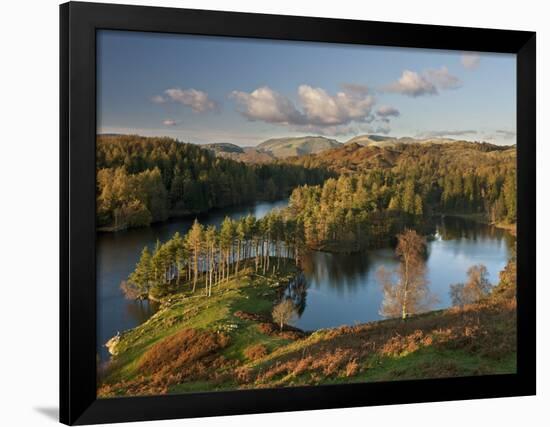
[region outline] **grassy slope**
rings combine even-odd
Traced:
[[[460,309],[440,310],[411,318],[406,321],[390,320],[354,326],[320,330],[304,335],[274,332],[264,327],[280,287],[292,277],[293,270],[290,266],[285,272],[273,277],[256,276],[249,267],[238,278],[215,288],[211,299],[202,295],[178,294],[165,303],[162,309],[145,323],[123,335],[117,347],[118,355],[103,377],[103,385],[99,391],[100,396],[189,392],[240,388],[284,386],[361,381],[374,381],[442,377],[514,372],[516,368],[516,350],[515,335],[516,321],[514,292],[496,292],[487,301]],[[228,344],[210,351],[193,360],[187,359],[176,365],[159,359],[158,375],[144,373],[140,364],[156,345],[160,355],[165,341],[184,330],[199,330],[209,334],[228,338]],[[247,348],[260,343],[268,354],[252,360],[245,356]],[[258,314],[257,319],[247,319],[234,314],[239,311]],[[188,349],[183,341],[179,351],[183,357]],[[182,378],[186,371],[204,373]]]
[[[204,297],[204,289],[199,289],[195,295],[185,292],[173,296],[165,301],[157,313],[141,325],[124,333],[116,347],[116,356],[110,366],[103,375],[105,383],[112,384],[123,381],[132,381],[140,375],[139,360],[151,346],[185,328],[190,328],[213,331],[225,334],[231,337],[229,346],[223,349],[223,356],[231,360],[244,361],[243,349],[252,343],[263,343],[269,350],[289,343],[288,339],[262,334],[257,327],[257,322],[238,318],[234,314],[238,310],[269,315],[272,308],[272,301],[276,299],[282,283],[287,283],[293,276],[294,272],[292,268],[270,277],[255,276],[252,268],[248,267],[243,270],[237,279],[232,279],[213,288],[213,294],[210,298]],[[211,389],[212,384],[206,388]],[[188,385],[193,389],[194,385]]]

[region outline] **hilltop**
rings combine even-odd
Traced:
[[[257,164],[274,162],[276,159],[272,154],[259,150],[255,147],[243,147],[230,143],[212,143],[210,144],[204,144],[203,147],[214,152],[216,156],[246,163],[259,163]]]
[[[254,147],[242,147],[229,143],[219,143],[205,144],[204,147],[215,152],[217,156],[231,159],[248,163],[263,163],[274,162],[278,160],[283,160],[292,157],[297,157],[322,152],[343,145],[340,142],[320,136],[306,136],[302,137],[274,138],[266,140]]]
[[[421,139],[409,137],[400,137],[400,138],[388,136],[374,135],[370,135],[360,135],[350,139],[344,144],[348,145],[357,144],[363,146],[393,147],[395,147],[401,144],[443,144],[457,142],[457,140],[446,138],[427,138]]]
[[[268,139],[254,147],[242,147],[229,143],[216,143],[203,145],[218,156],[248,163],[266,163],[278,161],[287,161],[296,162],[296,158],[302,158],[299,162],[308,161],[323,162],[323,158],[328,163],[344,158],[353,164],[369,167],[389,167],[394,166],[395,158],[418,149],[406,147],[425,147],[420,150],[465,156],[469,159],[472,153],[509,152],[504,157],[512,155],[515,151],[515,146],[501,146],[484,142],[475,142],[445,138],[427,138],[397,137],[371,134],[357,135],[345,142],[341,142],[320,136],[311,136]],[[375,156],[373,164],[370,159]]]
[[[338,148],[311,155],[290,159],[293,163],[318,167],[324,167],[339,173],[344,173],[377,169],[397,169],[402,170],[422,168],[455,169],[470,170],[475,167],[484,166],[497,166],[504,163],[511,164],[515,162],[516,156],[516,147],[464,141],[448,141],[444,143],[437,143],[432,140],[414,143],[406,143],[388,139],[378,141],[365,145],[350,141]]]
[[[289,157],[320,153],[327,150],[341,146],[343,144],[336,140],[327,138],[320,136],[306,136],[304,137],[276,138],[267,140],[258,145],[256,148],[261,151],[269,153],[276,158],[281,159]]]
[[[226,153],[231,154],[235,153],[239,154],[244,153],[244,152],[243,148],[235,144],[229,143],[211,143],[209,144],[204,144],[203,146],[208,149],[209,149],[217,153]]]

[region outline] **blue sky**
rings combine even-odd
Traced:
[[[100,31],[98,37],[98,133],[135,133],[143,135],[164,135],[195,143],[230,142],[243,146],[254,145],[273,137],[308,135],[323,135],[343,141],[360,134],[373,133],[397,136],[429,137],[437,136],[511,144],[516,143],[516,76],[515,55],[460,52],[247,39],[108,31]]]

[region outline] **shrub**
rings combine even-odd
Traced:
[[[353,359],[347,363],[345,371],[345,377],[349,377],[353,376],[357,374],[359,370],[359,364],[358,364],[356,359]]]
[[[241,366],[234,370],[234,374],[236,381],[240,384],[244,384],[249,383],[252,379],[252,371],[251,369],[247,367]]]
[[[139,367],[142,372],[147,373],[154,373],[167,367],[181,368],[214,353],[228,344],[229,340],[227,336],[205,331],[200,331],[193,329],[184,329],[168,337],[152,346],[141,358],[139,362]]]
[[[244,354],[247,358],[248,359],[252,361],[259,359],[266,356],[268,352],[267,348],[262,344],[257,344],[248,347],[244,350]]]

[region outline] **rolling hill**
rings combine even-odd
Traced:
[[[432,140],[416,143],[402,143],[395,140],[385,140],[374,144],[362,145],[355,142],[349,142],[335,149],[311,155],[290,159],[293,163],[319,167],[325,167],[339,173],[343,173],[372,169],[381,169],[398,168],[404,170],[419,167],[428,167],[434,162],[445,168],[461,168],[467,170],[476,165],[492,166],[504,163],[515,162],[516,156],[516,146],[502,146],[486,143],[480,143],[464,141],[453,141],[442,143],[437,143]]]
[[[226,153],[231,154],[235,153],[239,154],[244,153],[244,152],[243,148],[237,145],[230,143],[212,143],[210,144],[204,144],[204,147],[211,150],[216,152],[217,153]]]
[[[504,146],[444,138],[429,138],[397,137],[369,134],[364,134],[352,138],[344,143],[321,136],[311,136],[268,139],[255,147],[242,147],[229,143],[217,143],[203,145],[208,149],[213,150],[218,156],[248,163],[266,163],[282,160],[294,163],[313,163],[328,168],[353,170],[359,168],[386,168],[395,166],[400,159],[431,153],[439,158],[441,156],[450,162],[457,161],[467,163],[494,160],[495,156],[502,160],[515,156],[515,146]]]
[[[336,140],[327,138],[320,136],[306,136],[304,137],[274,138],[263,142],[256,147],[257,150],[271,154],[274,158],[281,159],[290,157],[314,154],[341,146],[343,144]]]
[[[212,143],[203,145],[206,148],[214,152],[217,156],[247,163],[269,163],[274,161],[277,159],[270,154],[259,150],[254,147],[241,147],[231,143]]]
[[[218,156],[248,163],[265,163],[283,159],[319,153],[324,151],[342,146],[340,142],[320,136],[307,136],[303,137],[275,138],[267,140],[254,147],[241,147],[231,143],[219,143],[205,144],[204,147],[214,151]]]
[[[349,145],[352,144],[357,144],[363,146],[393,147],[399,144],[412,144],[416,143],[427,144],[442,144],[456,142],[457,140],[446,138],[426,138],[422,139],[409,137],[399,137],[401,138],[387,136],[375,135],[367,135],[360,135],[350,139],[345,144]]]

